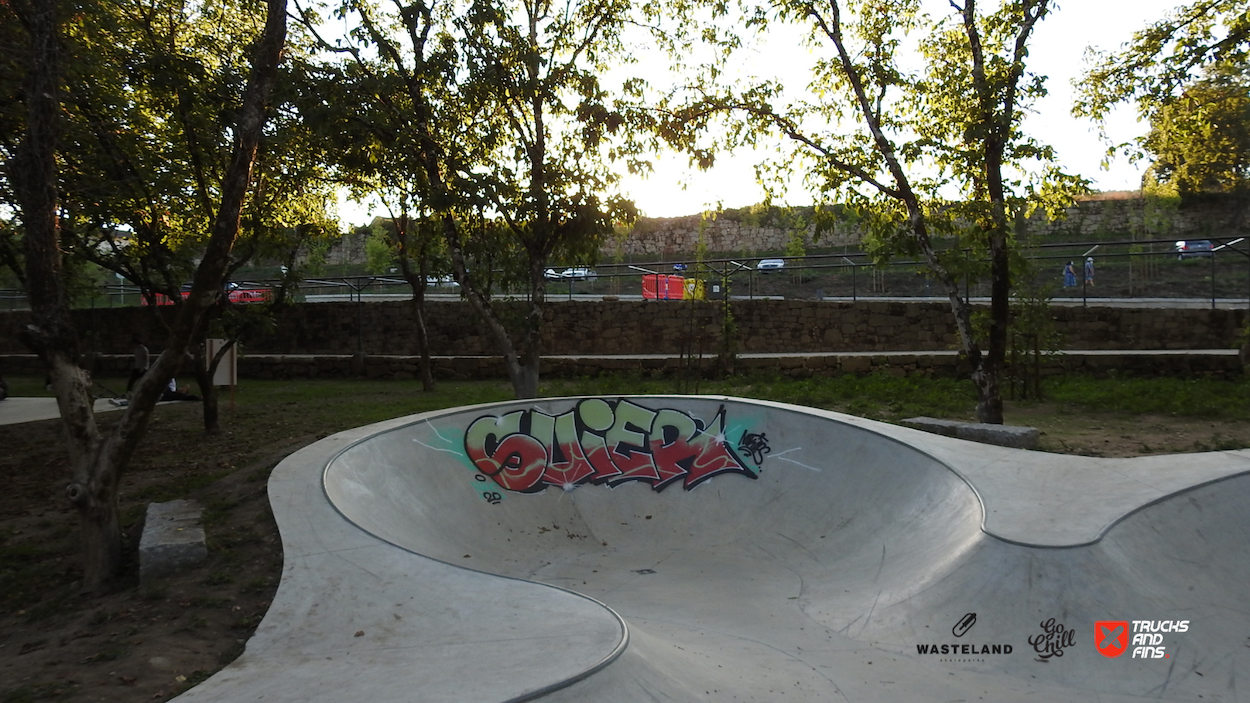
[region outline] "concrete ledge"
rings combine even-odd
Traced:
[[[1036,449],[1040,439],[1040,433],[1036,428],[982,423],[968,423],[924,417],[915,417],[899,421],[901,425],[942,435],[994,445],[1025,449]]]
[[[201,522],[202,508],[196,502],[188,500],[176,500],[165,503],[151,503],[148,507],[139,549],[141,582],[172,573],[183,567],[206,559],[207,553],[204,531]]]
[[[980,423],[970,423],[959,426],[956,430],[956,437],[963,439],[1002,446],[1024,449],[1036,449],[1039,443],[1040,433],[1036,428],[1020,426],[1014,426]]]
[[[962,422],[925,417],[922,416],[904,419],[899,421],[900,425],[933,433],[951,437],[955,437],[957,428],[961,425],[967,424]]]

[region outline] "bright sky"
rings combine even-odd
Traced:
[[[1139,188],[1143,164],[1134,165],[1119,157],[1105,171],[1101,165],[1106,149],[1091,122],[1070,116],[1074,90],[1070,82],[1082,73],[1082,58],[1087,45],[1106,50],[1116,49],[1136,31],[1177,5],[1176,0],[1090,0],[1063,4],[1038,26],[1032,45],[1029,69],[1047,75],[1049,95],[1035,105],[1035,113],[1026,118],[1025,131],[1056,148],[1063,168],[1091,179],[1096,190],[1131,190]],[[625,177],[624,190],[648,217],[668,217],[694,214],[721,204],[727,208],[747,206],[764,200],[764,193],[755,181],[754,164],[776,154],[775,149],[765,149],[719,156],[716,167],[704,173],[688,168],[686,157],[673,153],[660,154],[653,160],[655,171],[649,178]],[[764,47],[743,57],[749,71],[764,77],[772,71],[788,86],[800,89],[810,81],[805,69],[811,60],[806,48],[798,45],[797,34],[780,33]],[[1146,126],[1137,122],[1133,108],[1120,108],[1109,120],[1109,134],[1122,143],[1144,133]],[[339,209],[345,221],[358,224],[372,217],[366,208],[346,202]],[[811,204],[812,197],[796,188],[787,194],[788,205]],[[946,0],[923,0],[934,14],[945,12]],[[630,70],[645,70],[647,60],[639,56],[640,63]]]

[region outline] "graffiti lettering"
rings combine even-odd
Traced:
[[[503,497],[500,493],[496,492],[487,492],[482,494],[483,499],[492,504],[495,505],[499,504],[502,501]]]
[[[754,463],[758,466],[762,465],[764,459],[764,455],[771,452],[765,433],[749,433],[744,431],[738,446],[739,450],[749,455]]]
[[[517,411],[500,416],[479,416],[465,432],[464,445],[469,458],[484,477],[488,477],[509,492],[535,492],[554,485],[567,490],[587,482],[613,486],[632,481],[646,482],[658,491],[681,480],[686,491],[717,475],[734,472],[756,479],[756,474],[742,462],[725,437],[725,409],[723,405],[709,424],[671,408],[653,410],[623,399],[614,402],[593,398],[580,401],[574,409],[554,417],[537,410]],[[745,445],[752,454],[769,451],[762,432]]]

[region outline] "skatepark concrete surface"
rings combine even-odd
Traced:
[[[5,425],[61,418],[56,399],[51,397],[10,397],[0,402],[0,425]],[[122,409],[120,407],[110,404],[108,399],[101,398],[94,401],[94,412],[98,413]]]
[[[1250,701],[1250,450],[1124,459],[1073,457],[978,444],[831,412],[775,403],[711,396],[636,396],[508,402],[410,416],[332,435],[291,455],[273,471],[268,488],[284,546],[284,574],[271,608],[239,659],[177,700],[204,701],[552,701],[1100,701]]]

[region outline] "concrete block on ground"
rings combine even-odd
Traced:
[[[920,416],[920,417],[907,418],[899,421],[900,425],[941,435],[955,437],[958,427],[967,423],[955,421],[938,419]]]
[[[962,439],[1009,447],[1027,449],[1036,449],[1039,443],[1040,433],[1036,428],[1020,426],[980,423],[966,423],[957,428],[955,436]]]
[[[203,561],[207,556],[205,536],[201,520],[202,507],[193,500],[175,500],[164,503],[151,503],[148,507],[139,549],[141,582],[156,577],[167,575],[187,566]]]
[[[1040,439],[1040,433],[1036,428],[982,423],[968,423],[924,417],[914,417],[899,421],[901,425],[934,433],[982,443],[1025,449],[1036,449]]]

